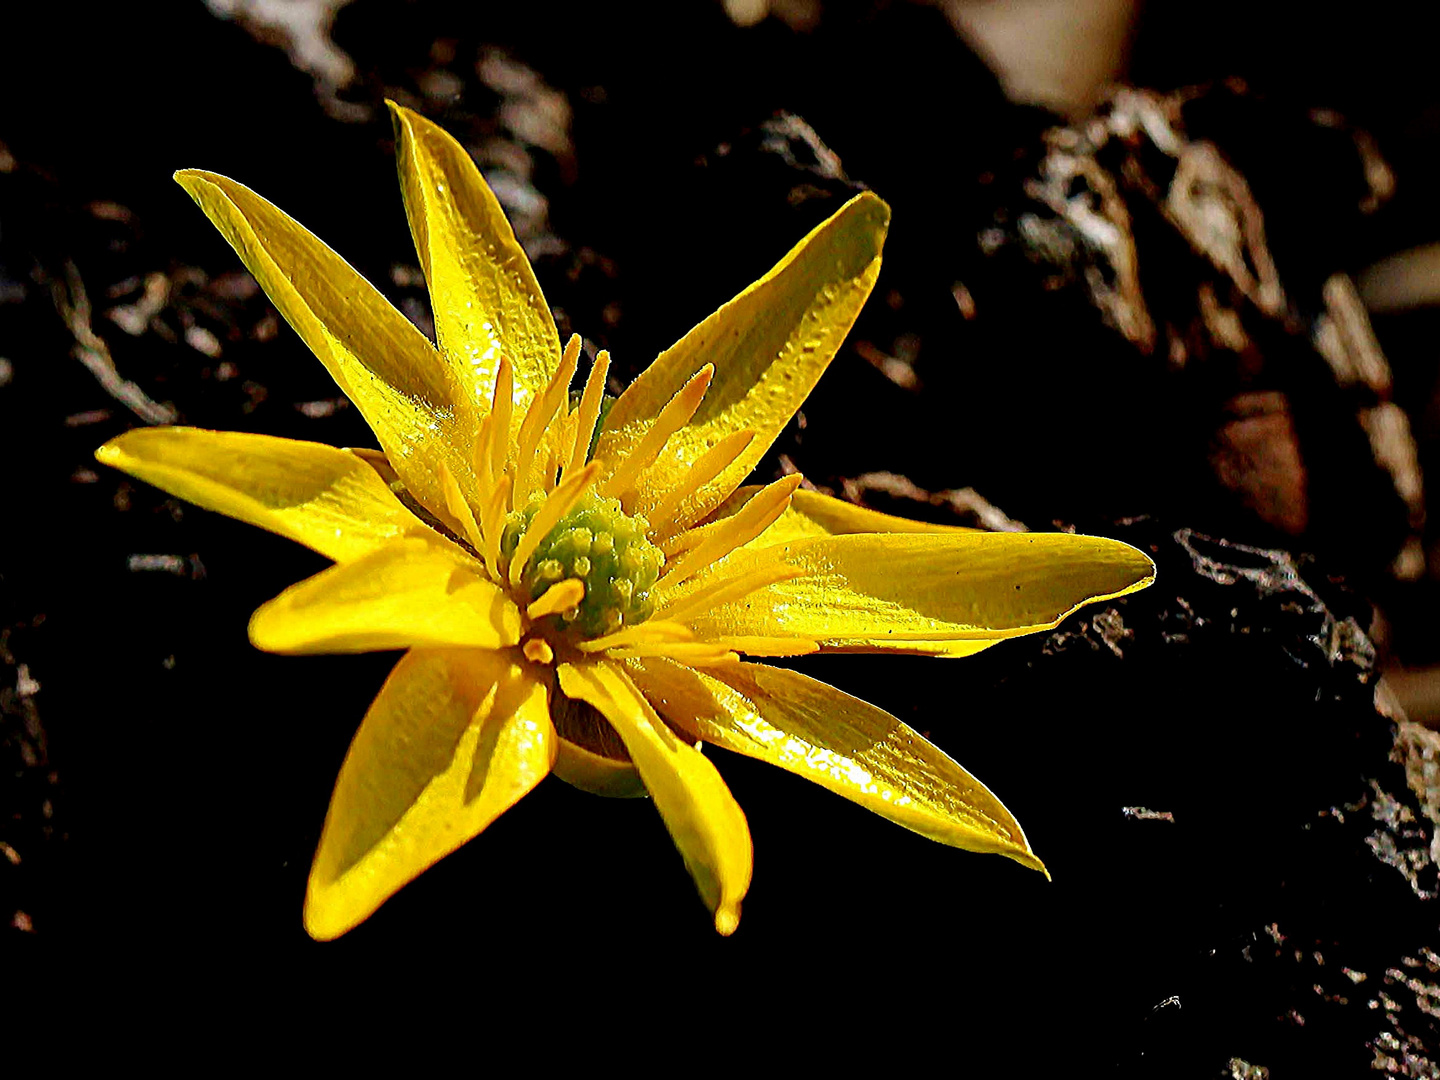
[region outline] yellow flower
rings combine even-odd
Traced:
[[[341,769],[309,880],[304,923],[313,937],[330,940],[359,924],[405,883],[479,833],[550,773],[597,794],[651,796],[721,933],[733,932],[752,871],[747,821],[700,745],[709,742],[801,775],[901,825],[953,847],[1001,854],[1043,871],[1015,819],[980,782],[897,718],[801,673],[739,660],[838,651],[967,656],[1006,638],[1052,627],[1081,604],[1133,592],[1154,580],[1150,559],[1118,541],[1068,535],[992,534],[908,522],[800,489],[795,476],[761,487],[739,486],[806,397],[853,323],[876,278],[890,210],[868,192],[851,199],[754,284],[694,328],[628,387],[598,426],[609,358],[599,353],[576,403],[568,396],[580,352],[577,336],[562,351],[553,318],[498,203],[465,151],[438,126],[392,105],[405,209],[430,290],[438,348],[321,241],[252,191],[222,176],[187,169],[176,175],[371,426],[382,450],[349,450],[252,434],[166,428],[134,430],[100,447],[97,458],[187,500],[302,542],[336,563],[259,608],[249,626],[256,647],[285,654],[407,649],[364,718]]]

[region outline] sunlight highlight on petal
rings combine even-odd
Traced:
[[[555,324],[528,260],[498,202],[466,150],[443,129],[414,112],[387,101],[394,126],[400,182],[412,234],[427,282],[441,353],[456,378],[465,386],[470,406],[481,414],[492,398],[496,373],[502,354],[514,361],[518,404],[524,408],[549,382],[560,362],[560,346]],[[505,430],[507,445],[513,438],[513,430]]]
[[[295,540],[337,561],[354,560],[405,536],[423,536],[438,544],[447,543],[401,504],[374,469],[353,453],[326,445],[237,432],[211,432],[189,427],[138,428],[115,438],[96,451],[97,460],[198,505]]]
[[[726,497],[756,465],[807,396],[837,350],[874,286],[889,220],[889,207],[868,191],[850,200],[796,245],[770,272],[700,323],[655,361],[622,395],[607,418],[596,454],[618,462],[638,443],[668,401],[706,363],[715,366],[714,381],[693,421],[668,442],[663,454],[640,479],[636,505],[650,505],[679,483],[701,455],[726,435],[746,428],[758,433],[752,443],[700,498],[687,504],[680,524],[691,525]]]
[[[846,648],[861,640],[873,648],[933,652],[933,642],[1008,638],[1050,629],[1082,605],[1122,596],[1150,585],[1155,568],[1146,554],[1115,540],[1066,534],[978,533],[843,535],[738,551],[730,556],[728,574],[787,566],[802,573],[688,618],[700,640],[731,636],[799,636],[819,641],[823,648]]]
[[[970,850],[1002,854],[1045,873],[1017,821],[992,793],[948,756],[896,718],[878,708],[797,672],[744,663],[700,673],[663,660],[646,660],[632,668],[632,680],[668,719],[690,735],[800,775],[890,820],[941,843]]]
[[[329,653],[360,652],[426,646],[494,649],[516,644],[520,634],[520,613],[508,595],[484,577],[479,564],[421,540],[400,541],[352,562],[337,565],[287,589],[255,612],[250,624],[250,638],[257,648],[279,653]]]
[[[279,310],[366,419],[406,487],[431,511],[443,514],[444,504],[433,465],[444,460],[464,488],[471,480],[467,435],[474,429],[472,404],[439,359],[432,344],[368,282],[326,245],[283,212],[242,185],[219,174],[183,169],[174,176],[214,223]]]

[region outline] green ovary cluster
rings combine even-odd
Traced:
[[[626,516],[618,500],[589,493],[543,538],[524,570],[520,588],[527,602],[539,598],[551,586],[570,577],[583,581],[586,595],[579,605],[555,617],[560,626],[588,639],[648,620],[655,608],[651,594],[665,557],[645,536],[650,524],[642,517]],[[544,500],[538,494],[523,508],[509,514],[501,540],[502,555],[509,560]]]

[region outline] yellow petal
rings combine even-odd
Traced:
[[[817,492],[801,488],[796,490],[786,511],[770,528],[750,545],[757,547],[804,538],[861,533],[966,533],[979,531],[970,528],[922,522],[883,513]],[[710,521],[715,521],[739,511],[751,497],[763,488],[758,485],[748,485],[739,489],[710,515]]]
[[[382,548],[358,560],[334,566],[289,588],[256,611],[250,622],[250,638],[257,648],[278,653],[334,653],[374,651],[422,646],[494,649],[517,644],[520,633],[520,613],[509,596],[483,576],[478,562],[420,540],[404,540]]]
[[[804,400],[838,348],[868,296],[880,267],[880,254],[889,220],[889,207],[872,193],[861,193],[815,229],[762,278],[702,322],[656,360],[617,400],[606,421],[594,456],[620,463],[638,444],[674,395],[707,363],[715,365],[714,379],[690,424],[671,437],[659,459],[643,474],[634,504],[650,506],[682,482],[687,471],[722,438],[747,428],[757,435],[742,454],[699,497],[687,501],[682,525],[694,522],[725,498],[750,472]]]
[[[527,258],[499,204],[466,150],[444,130],[412,111],[388,101],[395,132],[400,182],[412,234],[427,281],[440,349],[481,415],[488,410],[501,353],[513,362],[516,425],[532,399],[546,387],[558,368],[561,354],[556,326]]]
[[[729,935],[738,924],[740,903],[748,889],[752,867],[752,846],[746,819],[711,762],[667,727],[618,666],[604,661],[560,665],[558,672],[562,693],[589,703],[604,714],[622,738],[704,900],[714,915],[717,931]]]
[[[406,535],[426,536],[441,544],[441,538],[403,506],[373,467],[352,453],[326,445],[251,434],[172,427],[133,429],[96,450],[96,459],[198,505],[295,540],[337,561],[353,560]]]
[[[475,836],[537,785],[548,772],[556,750],[544,687],[511,654],[469,650],[415,650],[402,657],[364,718],[341,768],[308,884],[304,916],[307,932],[321,941],[336,938],[362,921],[403,885]]]
[[[945,844],[969,850],[1002,854],[1044,873],[1044,866],[1031,850],[1019,824],[988,789],[943,752],[899,720],[880,709],[797,672],[753,664],[737,664],[700,673],[661,659],[635,662],[630,671],[636,685],[666,719],[690,735],[784,769],[815,782],[900,825]]]
[[[649,795],[633,763],[607,757],[561,737],[558,742],[558,754],[552,770],[554,775],[572,786],[591,794],[614,798],[637,798]]]
[[[554,690],[550,697],[551,717],[556,729],[559,747],[552,772],[556,777],[587,793],[613,798],[631,798],[648,797],[648,792],[619,735],[599,711],[589,704]]]
[[[826,649],[886,649],[933,652],[936,642],[1008,638],[1051,628],[1082,605],[1131,593],[1152,583],[1155,566],[1145,554],[1117,540],[1064,534],[958,532],[950,534],[852,534],[737,551],[711,571],[694,579],[701,589],[712,574],[750,573],[767,566],[790,566],[804,575],[770,584],[744,597],[685,618],[700,641],[734,636],[801,637],[817,640]],[[660,609],[684,604],[685,585],[673,596],[659,599]]]
[[[435,466],[444,461],[468,496],[473,495],[473,472],[469,451],[474,429],[473,410],[429,341],[373,287],[331,249],[287,215],[239,183],[212,173],[186,169],[174,175],[233,247],[274,304],[364,416],[404,484],[419,501],[444,520],[448,517]]]

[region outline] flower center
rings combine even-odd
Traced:
[[[618,500],[591,493],[584,494],[574,508],[553,527],[540,542],[522,573],[518,599],[522,608],[561,581],[574,577],[586,586],[583,601],[554,617],[559,627],[586,639],[601,636],[647,620],[655,609],[651,594],[664,561],[663,553],[646,538],[650,523],[642,516],[625,515]],[[538,494],[524,507],[508,514],[501,540],[501,555],[510,560],[545,499]]]

